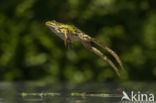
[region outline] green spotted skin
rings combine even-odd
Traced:
[[[61,39],[65,40],[64,33],[65,32],[61,30],[66,30],[68,33],[67,34],[69,38],[70,43],[71,42],[78,41],[81,39],[90,38],[92,37],[90,37],[83,32],[79,29],[76,27],[72,25],[69,25],[57,22],[54,20],[52,21],[47,21],[45,24],[55,33],[57,33],[55,34],[61,38]]]

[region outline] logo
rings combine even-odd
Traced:
[[[123,95],[121,99],[121,101],[143,101],[152,102],[156,99],[154,99],[154,94],[152,93],[148,94],[142,93],[139,91],[135,93],[134,91],[131,91],[129,96],[124,90],[122,93]]]

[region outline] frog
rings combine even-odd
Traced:
[[[110,59],[105,55],[98,49],[94,46],[91,45],[91,43],[93,43],[105,50],[114,57],[114,58],[120,67],[120,68],[124,69],[123,64],[120,58],[117,53],[107,46],[102,43],[98,40],[96,38],[92,37],[85,33],[81,30],[75,26],[73,25],[65,24],[60,22],[54,21],[56,20],[52,20],[50,21],[46,21],[45,24],[48,28],[64,41],[65,46],[71,43],[78,41],[82,44],[85,48],[94,53],[98,56],[100,57],[108,63],[113,69],[120,78],[119,68],[118,70],[117,66],[111,61],[113,60]]]

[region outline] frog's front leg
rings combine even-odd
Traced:
[[[70,43],[69,32],[67,29],[62,28],[63,29],[59,29],[64,33],[64,43],[66,47],[69,41]]]
[[[108,62],[111,67],[112,67],[119,77],[120,77],[120,74],[117,68],[113,62],[99,50],[92,46],[91,45],[89,40],[87,41],[81,40],[83,41],[81,41],[85,48],[89,49],[89,50],[99,56],[107,62]]]

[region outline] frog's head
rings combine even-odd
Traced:
[[[45,25],[49,27],[52,31],[58,34],[58,33],[62,33],[61,29],[63,28],[64,24],[57,22],[54,20],[50,21],[45,22]]]
[[[68,37],[65,35],[67,35],[65,31],[68,31],[68,29],[66,25],[55,21],[54,19],[53,21],[49,21],[45,22],[45,25],[49,27],[51,30],[52,31],[58,36],[62,39],[64,40],[66,40],[64,39]]]
[[[67,36],[67,34],[65,33],[70,32],[71,34],[75,34],[75,27],[74,26],[61,23],[58,22],[54,20],[50,21],[45,22],[45,25],[49,27],[55,34],[56,32],[56,36],[57,35],[64,40],[65,36]]]
[[[61,30],[66,29],[70,32],[75,33],[75,27],[73,25],[69,25],[57,22],[58,21],[53,20],[51,21],[49,21],[45,22],[45,25],[49,27],[53,32],[58,33],[63,33],[63,31]]]

